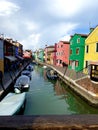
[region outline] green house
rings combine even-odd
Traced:
[[[85,44],[85,39],[86,39],[88,35],[84,34],[75,34],[71,37],[70,42],[70,50],[69,54],[70,52],[69,59],[69,63],[68,68],[71,69],[75,70],[76,72],[82,70],[83,68],[84,62],[84,58]]]
[[[43,49],[39,49],[39,52],[38,57],[40,62],[44,62],[44,50]]]

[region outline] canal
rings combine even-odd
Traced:
[[[34,71],[30,72],[32,73],[32,79],[30,83],[30,88],[26,95],[26,104],[25,109],[23,114],[26,115],[59,115],[70,114],[68,115],[75,114],[98,114],[98,109],[94,108],[95,107],[90,106],[78,96],[70,89],[69,89],[67,85],[62,82],[61,80],[53,81],[48,80],[46,76],[46,68],[45,70],[42,66],[34,65]]]

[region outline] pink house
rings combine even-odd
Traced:
[[[61,66],[68,65],[69,61],[69,54],[70,42],[66,41],[60,41],[57,43],[57,47],[56,60],[56,64],[57,66]]]

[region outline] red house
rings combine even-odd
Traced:
[[[70,42],[66,41],[60,41],[57,43],[57,47],[56,60],[56,65],[59,66],[63,66],[68,65],[69,61],[69,54]]]

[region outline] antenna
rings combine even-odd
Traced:
[[[89,30],[91,27],[91,22],[89,20]]]

